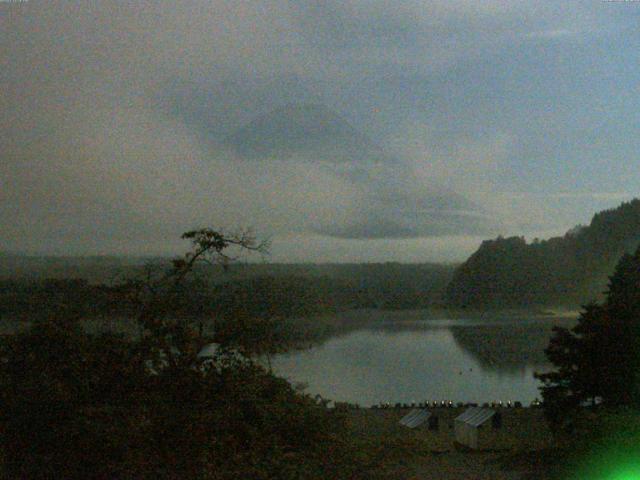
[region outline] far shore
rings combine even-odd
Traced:
[[[375,320],[403,321],[434,320],[446,318],[454,320],[461,319],[495,319],[513,320],[519,318],[548,320],[556,318],[561,319],[577,319],[581,311],[574,308],[562,307],[540,307],[492,309],[439,307],[433,307],[398,309],[388,309],[366,308],[345,309],[335,312],[316,315],[317,318],[325,318],[336,317],[341,319],[360,320],[372,320],[370,315],[379,316]]]

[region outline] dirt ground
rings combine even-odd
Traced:
[[[554,449],[553,441],[540,409],[524,408],[500,408],[503,420],[501,429],[493,430],[490,421],[484,427],[490,439],[484,451],[466,451],[454,445],[453,420],[466,409],[443,408],[429,410],[439,417],[439,431],[430,431],[426,424],[412,430],[397,423],[410,409],[362,409],[349,411],[349,424],[357,441],[363,442],[361,447],[372,454],[381,463],[380,478],[423,480],[431,479],[490,480],[545,479],[545,456]]]

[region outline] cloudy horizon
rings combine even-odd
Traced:
[[[200,225],[231,230],[251,226],[258,236],[272,239],[272,261],[352,262],[391,261],[462,261],[485,239],[503,235],[547,238],[588,222],[594,213],[640,195],[640,171],[636,157],[640,144],[640,53],[637,49],[640,4],[631,2],[575,1],[541,4],[537,2],[405,1],[391,3],[373,0],[232,2],[190,0],[174,4],[155,2],[45,2],[31,1],[0,3],[0,77],[3,87],[0,99],[0,250],[55,254],[167,254],[181,251],[180,233]]]

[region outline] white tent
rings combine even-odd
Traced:
[[[476,407],[472,407],[456,418],[454,422],[455,438],[458,443],[473,449],[481,449],[487,447],[487,430],[493,430],[492,426],[486,424],[497,413],[491,409]]]
[[[424,409],[413,409],[405,416],[399,421],[400,424],[409,428],[415,428],[419,426],[429,419],[431,413]]]

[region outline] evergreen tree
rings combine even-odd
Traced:
[[[549,360],[557,367],[555,371],[537,376],[544,383],[541,389],[549,419],[558,424],[566,414],[580,405],[601,403],[610,406],[640,406],[640,247],[634,254],[622,256],[610,280],[606,300],[601,304],[591,304],[585,307],[579,318],[576,326],[571,329],[557,327],[546,351]]]

